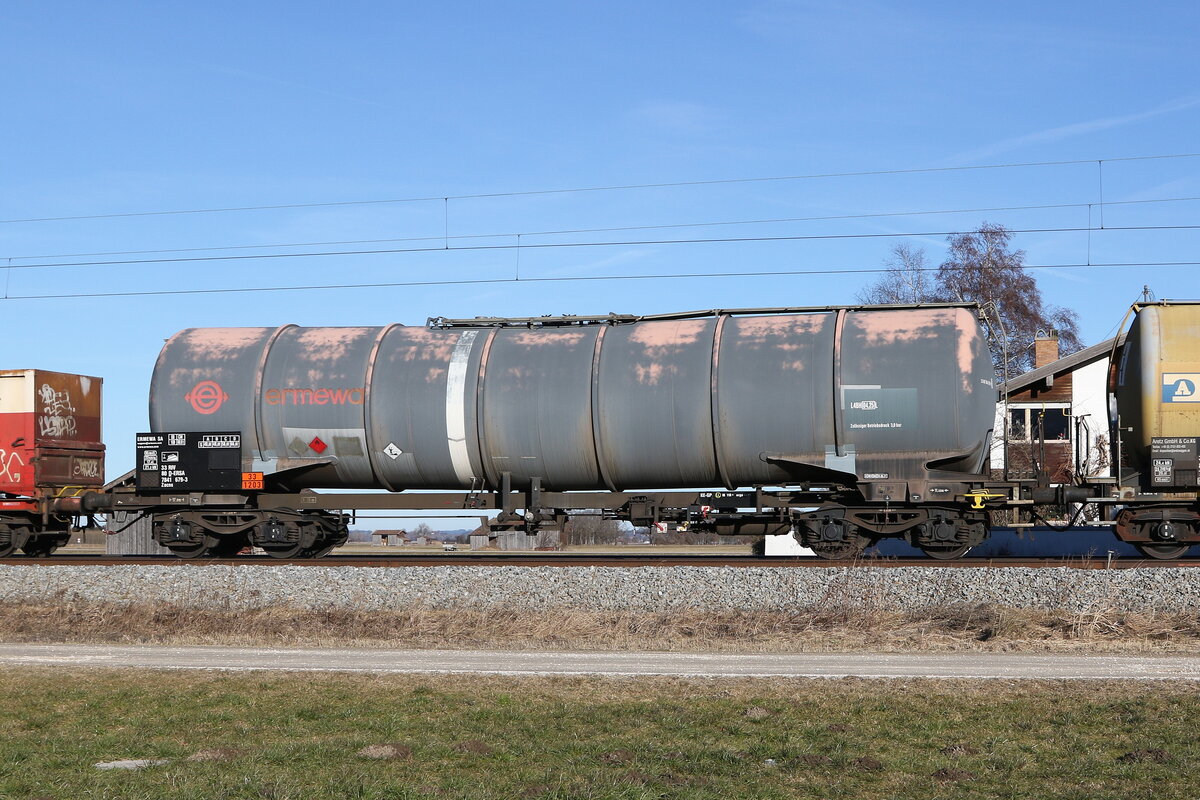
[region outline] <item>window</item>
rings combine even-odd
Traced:
[[[1028,439],[1028,409],[1010,409],[1009,414],[1009,430],[1008,435],[1011,440],[1024,441]]]
[[[1072,439],[1072,429],[1070,409],[1067,405],[1039,407],[1009,407],[1008,435],[1009,441],[1040,441],[1051,442],[1058,441],[1067,442]]]
[[[1033,435],[1036,440],[1049,441],[1068,441],[1070,437],[1070,423],[1069,410],[1064,408],[1049,408],[1040,413],[1032,410],[1030,415],[1033,426]]]

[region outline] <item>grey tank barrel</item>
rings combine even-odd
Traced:
[[[499,487],[506,472],[514,489],[527,488],[535,477],[546,490],[615,490],[771,486],[814,481],[921,478],[930,470],[977,474],[985,461],[994,414],[993,371],[986,341],[974,307],[949,305],[728,311],[637,317],[431,320],[428,326],[185,329],[167,341],[155,367],[150,396],[150,422],[155,432],[240,431],[244,436],[244,470],[286,475],[291,488],[461,489]]]

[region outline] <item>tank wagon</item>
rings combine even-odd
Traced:
[[[1028,523],[1043,504],[1095,503],[1111,511],[1114,533],[1155,558],[1176,557],[1200,537],[1200,303],[1167,301],[1133,306],[1131,328],[1114,349],[1110,385],[1114,478],[1058,487],[1042,479],[996,480],[986,473],[998,392],[979,308],[961,304],[725,310],[646,316],[432,319],[424,326],[187,329],[167,340],[154,369],[150,398],[150,432],[138,435],[138,467],[127,482],[106,491],[88,491],[98,480],[64,481],[61,470],[87,472],[104,447],[99,444],[99,398],[67,438],[26,433],[39,419],[28,385],[19,403],[0,392],[0,407],[31,415],[10,441],[37,448],[44,479],[4,489],[8,548],[43,555],[62,539],[66,517],[121,509],[152,516],[155,539],[182,557],[232,554],[251,543],[278,557],[317,557],[347,540],[348,511],[468,509],[490,518],[492,530],[534,535],[584,511],[645,526],[687,525],[726,535],[788,534],[826,558],[849,558],[880,537],[901,537],[936,558],[956,558],[987,537],[990,513],[1006,509]],[[74,403],[100,381],[78,378],[78,384],[44,390],[47,401]]]
[[[261,477],[265,491],[230,513],[185,510],[155,516],[156,538],[180,554],[200,554],[252,543],[282,555],[320,552],[345,534],[336,508],[298,509],[278,493],[315,489],[387,489],[402,507],[494,508],[503,511],[500,523],[530,531],[561,524],[571,509],[597,509],[640,524],[689,521],[730,533],[796,532],[805,544],[828,556],[851,555],[881,536],[905,536],[934,556],[954,556],[986,537],[984,462],[988,453],[996,396],[988,345],[975,308],[959,304],[912,307],[758,309],[631,317],[432,320],[424,327],[188,329],[167,340],[154,371],[150,401],[151,430],[156,433],[240,432],[242,473]]]
[[[1110,375],[1111,404],[1110,415],[1113,462],[1119,465],[1121,479],[1115,499],[1122,505],[1115,519],[1118,538],[1136,543],[1143,552],[1161,558],[1177,558],[1200,540],[1200,341],[1200,302],[1164,302],[1137,304],[1131,309],[1133,319],[1122,348],[1114,353]]]

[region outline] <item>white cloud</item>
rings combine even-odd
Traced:
[[[952,163],[972,162],[991,158],[1003,153],[1034,145],[1056,142],[1101,131],[1117,128],[1200,106],[1200,95],[1189,95],[1168,102],[1148,110],[1131,114],[1105,117],[1051,128],[996,142],[978,149],[953,156],[948,160]]]

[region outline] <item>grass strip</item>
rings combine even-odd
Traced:
[[[0,724],[5,744],[0,761],[0,796],[42,800],[196,798],[295,800],[314,798],[824,798],[1031,797],[1048,798],[1193,798],[1200,747],[1194,732],[1200,717],[1200,690],[1194,684],[1065,682],[1038,683],[832,680],[523,679],[268,673],[227,674],[62,669],[9,669],[0,680]],[[92,764],[119,759],[165,759],[169,763],[136,771],[99,772]]]

